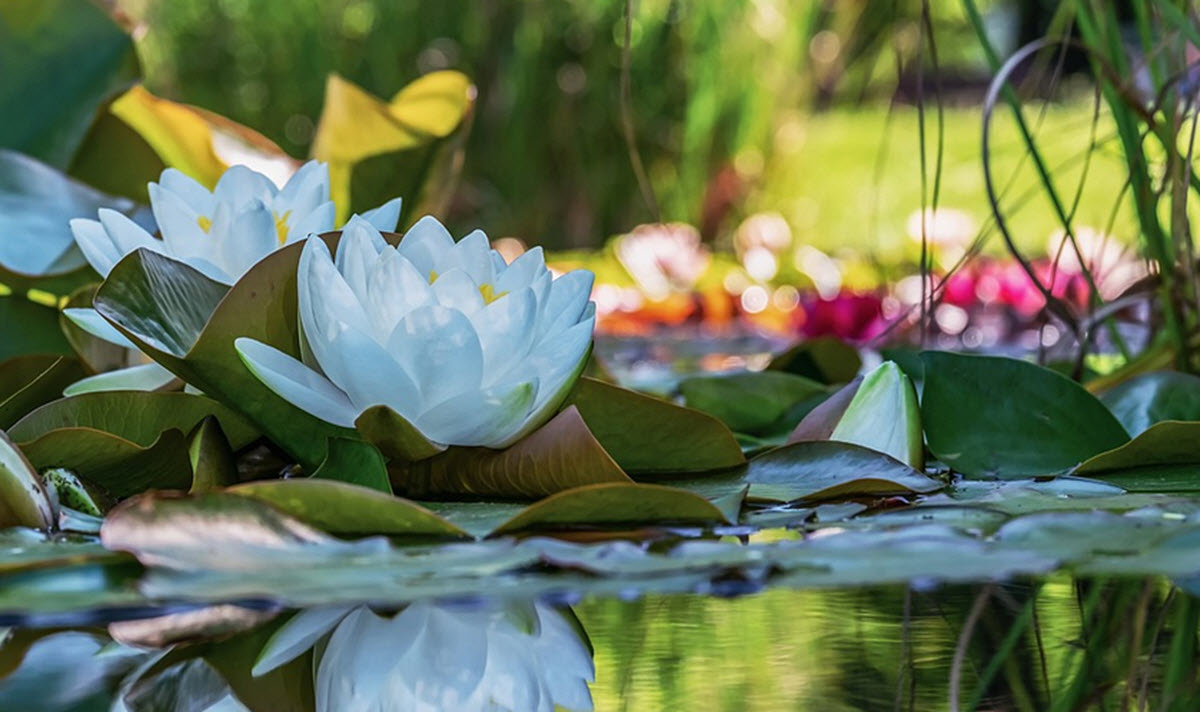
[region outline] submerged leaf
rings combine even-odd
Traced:
[[[921,411],[930,450],[942,462],[967,476],[1009,479],[1061,473],[1093,456],[1129,442],[1129,436],[1104,405],[1076,383],[1059,374],[1027,362],[1014,359],[927,351],[922,354],[925,372]]]

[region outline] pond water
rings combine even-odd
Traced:
[[[0,710],[215,710],[272,710],[465,709],[483,693],[516,709],[552,709],[547,702],[586,703],[589,694],[596,710],[1191,710],[1200,704],[1195,663],[1200,602],[1163,578],[1082,579],[1053,575],[1004,583],[805,589],[779,587],[731,596],[664,594],[586,597],[570,606],[511,601],[502,605],[482,599],[421,603],[402,608],[324,607],[296,613],[262,604],[180,608],[158,618],[137,608],[96,611],[78,626],[10,628],[0,650]]]

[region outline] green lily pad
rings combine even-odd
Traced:
[[[260,382],[243,365],[234,348],[235,337],[250,337],[298,357],[296,271],[302,243],[296,243],[267,256],[230,288],[213,281],[187,265],[145,250],[138,250],[118,263],[95,295],[95,308],[152,358],[190,384],[237,409],[262,429],[263,433],[309,469],[314,471],[326,457],[326,441],[331,436],[356,438],[354,431],[325,423],[284,400]]]
[[[1135,437],[1156,423],[1163,421],[1200,421],[1200,376],[1176,372],[1155,372],[1137,376],[1114,387],[1100,396],[1101,401],[1105,404],[1131,435]]]
[[[89,428],[68,428],[55,429],[30,441],[20,443],[21,450],[38,470],[61,467],[76,473],[81,477],[101,487],[113,497],[124,498],[151,489],[188,489],[192,479],[186,439],[182,432],[174,429],[166,430],[150,443],[143,445],[112,434]]]
[[[1160,473],[1167,467],[1192,485],[1183,489],[1200,490],[1200,422],[1168,420],[1156,423],[1140,433],[1131,441],[1121,446],[1088,459],[1074,470],[1073,474],[1107,479],[1111,476],[1120,476],[1122,483],[1136,482],[1140,473],[1150,474],[1156,471]],[[1155,487],[1150,491],[1162,491]]]
[[[1103,404],[1076,383],[1056,373],[1027,362],[1006,358],[955,354],[944,352],[923,352],[925,372],[921,412],[929,448],[939,460],[967,476],[1009,479],[1061,473],[1099,453],[1119,447],[1130,440],[1126,431]]]
[[[80,363],[69,357],[50,355],[30,355],[10,359],[0,364],[0,429],[7,429],[32,410],[60,397],[64,388],[83,377],[84,371]]]
[[[810,441],[787,445],[754,458],[747,465],[745,481],[751,484],[750,496],[781,501],[830,499],[838,497],[873,496],[932,492],[944,486],[942,482],[923,475],[907,465],[884,454],[851,444],[828,441]]]
[[[314,478],[338,481],[366,487],[388,495],[392,494],[386,463],[382,455],[376,447],[364,441],[335,437],[329,439],[327,455],[325,459],[312,475]]]
[[[40,529],[52,529],[56,523],[55,513],[45,488],[37,472],[6,434],[0,431],[0,527],[22,526]]]
[[[291,479],[246,483],[227,489],[229,493],[252,497],[269,503],[281,511],[321,530],[340,535],[382,534],[392,536],[417,536],[463,538],[469,536],[465,531],[416,503],[365,487],[343,482],[315,479]]]
[[[771,370],[783,371],[805,377],[826,384],[846,383],[856,376],[862,365],[861,358],[856,348],[834,337],[820,337],[802,342],[774,357],[768,367]]]
[[[679,388],[688,407],[705,412],[718,418],[734,431],[746,433],[757,433],[769,428],[786,415],[795,404],[810,398],[824,396],[827,390],[826,386],[804,377],[780,371],[764,371],[690,377],[682,381]]]
[[[829,440],[862,384],[864,378],[859,375],[840,388],[812,410],[798,423],[788,437],[787,443],[806,441]]]
[[[688,491],[659,485],[624,483],[606,483],[579,487],[550,496],[528,507],[496,529],[493,535],[536,529],[554,528],[591,527],[599,525],[664,523],[688,524],[727,522],[724,513],[706,499]]]
[[[576,407],[570,406],[536,431],[504,450],[481,448],[454,447],[437,456],[412,463],[393,463],[392,473],[393,484],[405,494],[420,498],[436,495],[464,495],[483,497],[539,498],[584,485],[606,483],[632,483],[629,478],[592,434]]]
[[[923,468],[924,458],[922,431],[916,392],[911,382],[895,363],[885,362],[862,377],[862,382],[829,437],[835,441],[855,444],[887,454],[915,468]]]
[[[88,393],[52,401],[34,410],[12,426],[8,434],[18,442],[31,441],[55,430],[66,428],[88,428],[118,436],[143,446],[149,446],[162,432],[172,429],[188,433],[207,416],[214,416],[220,423],[233,448],[238,450],[258,438],[256,429],[240,415],[214,400],[203,396],[179,392],[112,391]]]
[[[710,415],[589,378],[583,376],[566,402],[577,408],[595,438],[625,471],[632,473],[709,471],[735,467],[746,462],[740,447],[727,427]]]

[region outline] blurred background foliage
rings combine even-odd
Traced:
[[[460,185],[447,217],[460,230],[482,225],[494,236],[510,235],[556,248],[594,246],[656,216],[639,191],[622,132],[619,88],[625,35],[624,0],[483,0],[475,3],[369,0],[116,0],[116,7],[133,27],[149,90],[203,107],[254,127],[296,156],[308,154],[328,72],[338,72],[377,96],[388,96],[424,72],[455,68],[473,77],[480,93]],[[630,68],[632,114],[638,146],[664,219],[695,223],[707,241],[726,242],[742,217],[761,210],[781,212],[798,239],[828,251],[848,246],[869,249],[886,262],[913,248],[904,237],[904,220],[921,205],[916,100],[933,101],[933,49],[923,42],[920,0],[636,0],[632,5]],[[958,0],[934,0],[929,19],[937,41],[937,85],[948,108],[942,204],[965,209],[982,219],[987,213],[978,166],[979,102],[991,72]],[[993,40],[1003,52],[1044,31],[1055,2],[980,2]],[[1052,163],[1085,150],[1091,106],[1056,111],[1048,125],[1080,141],[1052,142]],[[1016,168],[1024,149],[1004,126],[996,126],[998,170]],[[1032,210],[1025,241],[1041,250],[1055,223],[1048,211]],[[1113,203],[1107,196],[1091,217],[1100,223]]]

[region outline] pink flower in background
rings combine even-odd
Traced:
[[[800,325],[800,331],[805,337],[835,336],[850,342],[862,343],[871,340],[883,332],[887,324],[883,316],[881,295],[873,292],[857,292],[845,290],[829,300],[813,295],[801,301],[803,321]]]

